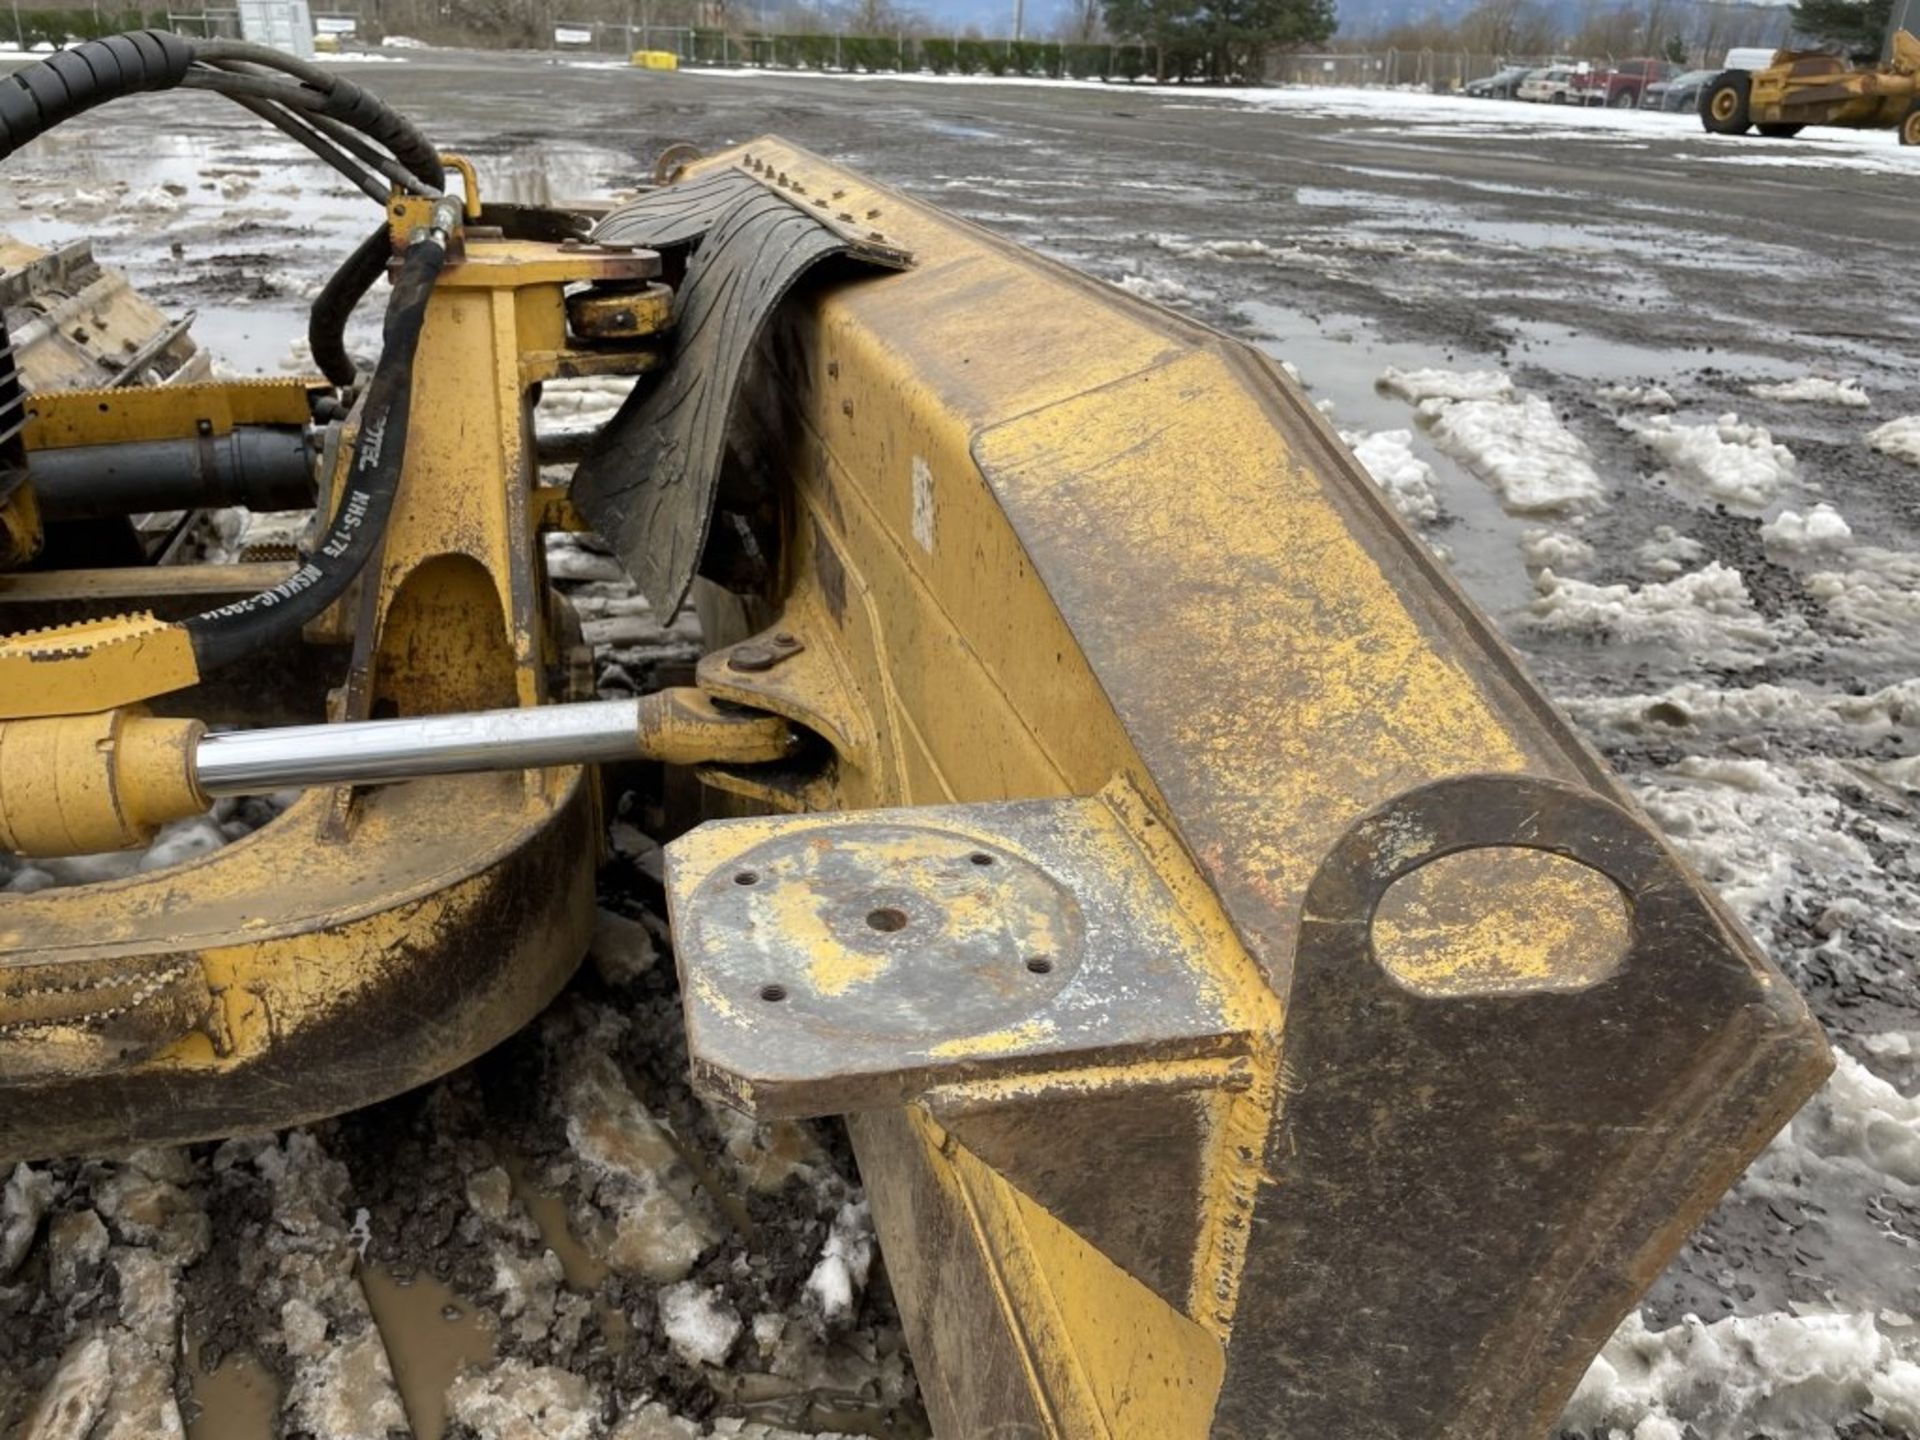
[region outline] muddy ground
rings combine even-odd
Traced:
[[[490,193],[538,202],[636,185],[667,143],[716,147],[772,131],[1267,349],[1292,364],[1400,506],[1810,1000],[1843,1052],[1842,1071],[1681,1253],[1575,1399],[1568,1426],[1644,1439],[1912,1433],[1920,1426],[1920,1134],[1914,794],[1920,789],[1920,443],[1867,437],[1920,409],[1920,323],[1901,302],[1919,163],[1879,139],[1711,140],[1688,117],[1578,116],[1407,97],[1277,96],[650,73],[535,57],[415,53],[347,73],[399,101],[436,139],[477,159]],[[434,1432],[660,1437],[751,1424],[912,1436],[924,1427],[845,1149],[829,1131],[756,1134],[697,1104],[680,1070],[646,794],[628,799],[595,967],[527,1034],[449,1082],[304,1133],[15,1175],[1,1231],[0,1420],[40,1436],[167,1434],[170,1403],[193,1436]],[[246,116],[198,97],[133,102],[64,128],[0,170],[8,228],[37,241],[87,233],[157,301],[201,312],[196,332],[237,370],[297,367],[305,301],[367,224],[367,207]],[[661,630],[590,551],[566,559],[615,690],[691,654],[691,629]],[[1753,389],[1813,379],[1798,400]]]

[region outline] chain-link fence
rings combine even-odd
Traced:
[[[1266,78],[1276,83],[1310,86],[1379,86],[1444,91],[1458,89],[1470,80],[1497,73],[1503,62],[1502,57],[1461,52],[1390,50],[1332,54],[1281,54],[1269,60]]]

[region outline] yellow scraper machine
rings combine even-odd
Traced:
[[[0,896],[0,1151],[13,1158],[259,1130],[370,1103],[453,1068],[521,1026],[561,987],[587,942],[601,827],[592,764],[635,756],[689,768],[727,803],[667,846],[667,884],[696,1086],[753,1117],[847,1117],[930,1412],[942,1437],[1507,1437],[1543,1433],[1602,1341],[1725,1187],[1828,1071],[1827,1049],[1797,995],[1658,837],[1271,360],[771,138],[707,159],[604,216],[484,204],[470,169],[339,76],[245,44],[144,32],[81,45],[0,79],[1,154],[83,108],[133,91],[185,86],[227,94],[353,177],[386,214],[316,302],[311,346],[324,378],[25,393],[4,366],[0,848],[42,857],[134,846],[220,795],[301,792],[270,824],[210,855],[108,882]],[[542,532],[589,528],[605,537],[662,618],[699,583],[765,624],[713,635],[693,685],[594,702],[577,625],[545,577]],[[314,508],[304,544],[286,562],[72,566],[72,525],[219,504]],[[543,381],[634,375],[634,392],[558,484],[531,416]],[[378,363],[358,372],[340,338],[354,301],[392,276]]]

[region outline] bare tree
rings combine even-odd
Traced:
[[[1482,0],[1462,18],[1458,29],[1458,46],[1473,53],[1501,57],[1546,55],[1553,47],[1555,32],[1551,15],[1535,0]]]

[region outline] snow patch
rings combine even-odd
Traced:
[[[1920,727],[1920,679],[1911,679],[1864,695],[1824,694],[1776,684],[1727,689],[1686,681],[1652,695],[1568,697],[1561,702],[1578,724],[1589,730],[1612,729],[1633,735],[1681,728],[1708,737],[1727,738],[1759,734],[1840,738],[1861,746]]]
[[[1420,424],[1428,428],[1438,448],[1470,468],[1498,492],[1504,509],[1516,514],[1556,513],[1600,508],[1606,490],[1592,464],[1592,456],[1585,443],[1563,425],[1553,409],[1541,396],[1517,389],[1507,375],[1496,371],[1455,371],[1438,368],[1407,370],[1391,367],[1378,378],[1377,389],[1415,403]]]
[[[1885,889],[1872,849],[1847,829],[1848,815],[1816,761],[1804,766],[1756,758],[1691,756],[1632,784],[1644,808],[1689,862],[1766,946],[1804,903],[1807,892],[1836,897]]]
[[[1565,576],[1591,565],[1596,555],[1592,545],[1578,537],[1563,531],[1546,528],[1532,528],[1522,534],[1521,547],[1525,564],[1529,570],[1551,569],[1557,574]]]
[[[177,212],[182,208],[182,201],[178,193],[164,186],[156,185],[127,196],[121,203],[124,209],[130,212],[141,212],[153,214],[169,214]]]
[[[1795,475],[1795,458],[1786,447],[1775,443],[1764,426],[1743,424],[1731,412],[1706,425],[1680,425],[1665,415],[1647,418],[1623,417],[1619,423],[1656,453],[1675,476],[1712,499],[1749,510],[1763,509]]]
[[[542,419],[565,419],[571,428],[594,428],[612,418],[637,383],[632,377],[590,376],[550,380],[543,385],[539,410]]]
[[[1401,517],[1416,525],[1430,524],[1439,518],[1440,507],[1434,488],[1434,471],[1412,451],[1412,431],[1402,429],[1372,432],[1341,432],[1341,439],[1350,447],[1355,458]]]
[[[1651,538],[1636,548],[1635,557],[1649,570],[1664,577],[1675,576],[1704,557],[1705,547],[1690,537],[1680,534],[1668,525],[1656,526]]]
[[[448,1417],[489,1440],[597,1440],[604,1432],[601,1421],[602,1399],[594,1386],[580,1376],[549,1366],[534,1365],[519,1359],[507,1359],[482,1374],[463,1373],[446,1390]]]
[[[1851,528],[1837,510],[1824,503],[1818,503],[1804,516],[1790,509],[1761,526],[1761,536],[1770,548],[1796,553],[1807,553],[1844,550],[1854,538]]]
[[[1866,1314],[1771,1314],[1729,1317],[1710,1325],[1691,1315],[1667,1330],[1653,1331],[1636,1311],[1621,1325],[1583,1379],[1562,1418],[1564,1428],[1634,1436],[1634,1440],[1681,1435],[1683,1426],[1708,1436],[1768,1435],[1773,1440],[1826,1440],[1863,1410],[1904,1434],[1920,1423],[1920,1366]]]
[[[688,1280],[664,1288],[659,1294],[659,1310],[663,1331],[674,1353],[688,1364],[720,1366],[743,1329],[742,1322],[720,1291]]]
[[[1172,234],[1153,234],[1146,238],[1156,248],[1184,259],[1253,260],[1270,260],[1283,257],[1291,252],[1276,249],[1257,239],[1235,237],[1200,240]]]
[[[1797,1116],[1791,1131],[1793,1141],[1818,1156],[1855,1165],[1876,1181],[1890,1179],[1920,1192],[1920,1096],[1907,1096],[1842,1049],[1835,1049],[1836,1068],[1820,1100]]]
[[[1821,602],[1828,622],[1858,638],[1862,648],[1880,656],[1911,662],[1920,661],[1920,554],[1861,547],[1848,551],[1849,569],[1812,574],[1805,582],[1808,593]]]
[[[848,1202],[836,1214],[819,1260],[806,1282],[806,1292],[829,1324],[851,1320],[856,1300],[867,1284],[875,1243],[869,1206],[866,1201]]]
[[[1511,399],[1517,392],[1510,377],[1498,371],[1454,371],[1438,368],[1411,370],[1389,367],[1379,379],[1376,388],[1416,404],[1433,399],[1453,401]]]
[[[18,1163],[0,1193],[0,1281],[13,1274],[26,1255],[52,1202],[53,1196],[52,1180],[48,1172]]]
[[[1837,380],[1819,376],[1806,376],[1792,381],[1755,384],[1749,387],[1749,393],[1760,398],[1778,401],[1828,404],[1861,409],[1869,408],[1870,399],[1857,378]]]
[[[1674,579],[1642,585],[1598,585],[1561,576],[1550,569],[1539,572],[1528,624],[1541,632],[1583,636],[1615,642],[1667,646],[1684,655],[1711,654],[1722,667],[1743,668],[1763,663],[1779,653],[1784,635],[1755,609],[1740,572],[1715,562]]]
[[[1461,461],[1495,488],[1505,509],[1514,514],[1543,514],[1576,512],[1601,508],[1606,488],[1592,465],[1592,455],[1584,441],[1563,426],[1551,405],[1534,393],[1518,392],[1506,400],[1449,400],[1434,398],[1421,402],[1418,412],[1440,450]]]
[[[1122,275],[1115,283],[1117,287],[1137,297],[1156,304],[1175,305],[1193,302],[1205,298],[1205,293],[1176,279],[1128,272]]]
[[[1601,401],[1618,405],[1654,409],[1673,409],[1677,404],[1675,397],[1665,388],[1655,385],[1635,385],[1611,384],[1599,388],[1595,393]]]
[[[1867,435],[1867,443],[1874,449],[1910,464],[1920,465],[1920,415],[1897,418],[1878,427]]]

